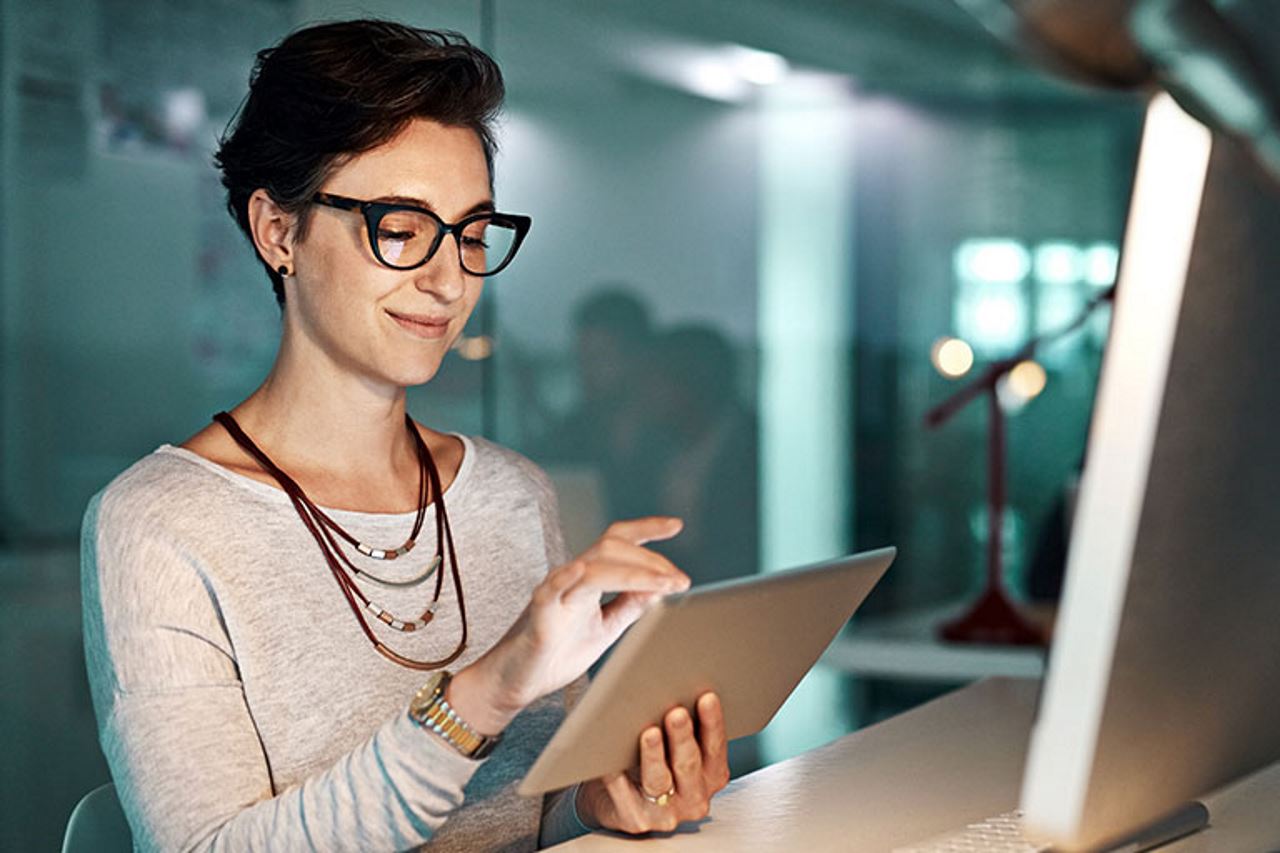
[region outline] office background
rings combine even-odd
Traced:
[[[410,393],[410,412],[433,426],[486,435],[528,453],[574,490],[565,504],[583,517],[666,511],[687,517],[688,532],[671,550],[697,581],[767,570],[892,543],[901,556],[864,611],[889,614],[960,599],[980,586],[985,550],[985,410],[975,405],[939,430],[925,430],[922,414],[957,387],[934,363],[940,337],[965,339],[980,366],[1065,323],[1112,281],[1139,130],[1140,102],[1060,83],[1023,64],[950,0],[524,1],[130,0],[0,2],[0,442],[0,850],[53,847],[75,799],[107,776],[96,742],[80,647],[77,534],[84,502],[125,467],[163,442],[179,442],[249,393],[270,366],[279,323],[269,286],[225,210],[210,152],[245,91],[253,54],[304,22],[369,14],[463,32],[498,58],[510,89],[496,176],[500,206],[532,215],[536,224],[516,266],[491,283],[463,342],[433,382]],[[1041,355],[1045,384],[1005,395],[1009,419],[1009,509],[1001,544],[1015,595],[1050,594],[1063,499],[1079,466],[1106,323],[1105,313]],[[933,687],[858,683],[835,672],[815,672],[745,763],[777,760],[923,699]]]

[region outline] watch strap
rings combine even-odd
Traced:
[[[438,672],[418,691],[410,705],[409,716],[419,725],[431,731],[443,739],[464,756],[476,760],[487,757],[502,739],[501,733],[493,736],[483,735],[471,728],[457,713],[445,698],[445,692],[452,678],[452,674],[443,670]]]

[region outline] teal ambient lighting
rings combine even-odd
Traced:
[[[1084,277],[1087,283],[1096,287],[1107,287],[1115,282],[1118,270],[1119,254],[1118,249],[1112,243],[1100,242],[1091,245],[1084,252]]]
[[[1011,239],[971,239],[961,243],[954,252],[952,265],[959,285],[953,308],[954,333],[969,343],[980,357],[995,357],[1009,353],[1024,341],[1029,331],[1028,309],[1023,282],[1032,269],[1031,255],[1021,243]]]
[[[1050,334],[1066,327],[1072,323],[1083,309],[1086,301],[1084,289],[1080,281],[1069,283],[1038,283],[1036,298],[1036,319],[1035,330],[1037,335]]]
[[[855,120],[856,105],[844,79],[791,74],[777,85],[762,90],[760,101],[760,212],[758,318],[761,352],[760,405],[761,544],[762,566],[767,571],[830,558],[849,551],[848,520],[853,512],[850,455],[853,436],[851,338],[853,319],[853,216]],[[762,757],[770,764],[824,743],[850,730],[842,676],[817,666],[808,673],[760,737]]]
[[[995,357],[1009,353],[1024,342],[1029,332],[1029,321],[1026,297],[1022,283],[970,280],[961,280],[953,311],[956,336],[968,341],[977,355],[984,357]]]
[[[956,276],[959,280],[993,284],[1016,284],[1026,277],[1031,268],[1031,258],[1026,248],[1019,242],[1009,239],[973,239],[962,242],[955,251],[954,262]]]
[[[957,285],[953,306],[954,334],[970,343],[979,358],[997,358],[1009,355],[1034,335],[1049,334],[1070,324],[1099,288],[1110,286],[1115,280],[1119,254],[1114,244],[1102,241],[1086,245],[1064,240],[1046,240],[1031,249],[1011,238],[975,238],[962,241],[953,252],[953,267]],[[1046,360],[1050,366],[1059,367],[1071,356],[1081,337],[1076,334],[1054,345]]]
[[[1075,244],[1066,242],[1046,242],[1038,245],[1034,252],[1034,266],[1035,278],[1040,282],[1046,284],[1075,284],[1082,278],[1084,267],[1084,257],[1080,248]]]

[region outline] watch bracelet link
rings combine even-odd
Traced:
[[[419,725],[433,732],[448,743],[464,756],[477,760],[487,756],[501,740],[501,734],[491,737],[482,735],[470,727],[456,712],[445,698],[445,692],[453,676],[447,671],[441,671],[421,688],[410,705],[409,716]]]

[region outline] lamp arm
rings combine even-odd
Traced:
[[[1038,349],[1072,333],[1082,327],[1099,307],[1114,301],[1115,285],[1112,285],[1088,302],[1077,316],[1067,325],[1029,340],[1012,356],[992,362],[984,371],[943,401],[928,410],[924,416],[924,424],[931,429],[939,427],[962,409],[973,399],[994,388],[997,382],[1020,362],[1032,357]]]

